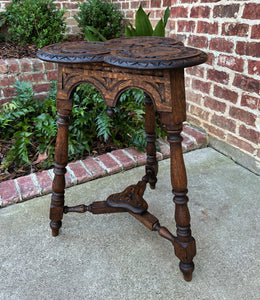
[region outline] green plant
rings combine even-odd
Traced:
[[[38,101],[35,99],[33,90],[31,84],[23,81],[21,82],[17,81],[15,84],[16,95],[11,102],[4,105],[0,114],[0,135],[3,140],[12,141],[12,145],[5,159],[2,163],[1,168],[5,168],[14,163],[17,167],[30,164],[33,159],[40,153],[45,153],[46,155],[51,157],[53,153],[54,147],[52,143],[55,137],[57,128],[56,121],[56,110],[55,106],[56,96],[56,84],[52,83],[49,95],[45,101]]]
[[[85,36],[88,41],[99,40],[103,40],[115,38],[119,37],[121,35],[123,26],[122,25],[123,16],[119,10],[111,3],[107,0],[104,1],[100,0],[87,0],[87,2],[78,3],[79,12],[74,17],[78,24],[81,29],[82,34]]]
[[[143,9],[141,5],[140,5],[138,10],[136,14],[135,23],[135,29],[131,23],[128,23],[130,24],[126,26],[126,34],[125,32],[126,37],[141,36],[165,36],[165,29],[168,19],[170,15],[170,10],[168,6],[165,12],[163,19],[160,19],[160,20],[155,27],[155,29],[153,29],[152,25],[149,19],[149,17],[150,13],[146,14]]]
[[[60,10],[56,8],[56,5],[53,0],[12,0],[12,1],[4,13],[2,13],[0,20],[0,27],[4,24],[8,25],[8,38],[12,40],[16,40],[21,44],[36,44],[38,48],[42,47],[49,44],[60,42],[65,38],[66,26],[64,14],[65,12],[65,8]]]

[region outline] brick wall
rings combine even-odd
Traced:
[[[23,80],[31,82],[37,98],[44,98],[49,90],[50,86],[50,80],[57,80],[57,73],[56,64],[53,63],[40,61],[39,59],[33,58],[25,58],[23,59],[12,59],[0,60],[0,107],[4,103],[11,99],[15,93],[13,86],[16,80]]]
[[[167,6],[171,6],[171,14],[168,23],[167,32],[170,37],[177,38],[183,41],[185,45],[200,48],[209,54],[208,63],[195,67],[186,70],[186,91],[188,119],[191,123],[202,128],[208,132],[213,144],[243,164],[247,164],[250,169],[260,173],[260,92],[260,4],[258,0],[253,1],[233,0],[172,0],[130,1],[114,0],[124,12],[126,18],[132,21],[137,8],[141,1],[146,12],[151,11],[152,20],[158,20]],[[242,154],[248,154],[253,160],[247,161]],[[225,145],[231,145],[232,149],[225,150]],[[236,149],[241,150],[236,153]]]

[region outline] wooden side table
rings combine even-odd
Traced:
[[[51,226],[53,236],[57,236],[62,223],[63,213],[75,212],[82,213],[87,211],[97,214],[124,212],[128,212],[152,231],[156,231],[173,244],[176,256],[180,259],[180,268],[184,275],[184,280],[191,281],[194,268],[193,258],[196,253],[195,241],[191,234],[187,192],[187,180],[181,145],[182,139],[181,135],[182,125],[186,118],[186,111],[184,77],[184,68],[200,64],[207,60],[207,55],[196,49],[184,47],[182,43],[169,38],[153,37],[135,37],[110,40],[106,42],[77,42],[56,44],[44,47],[37,54],[40,59],[58,63],[58,88],[57,92],[58,126],[55,154],[53,189],[50,212]],[[108,113],[112,114],[120,96],[127,88],[138,88],[143,90],[146,96],[145,105],[145,129],[147,137],[147,159],[145,176],[136,184],[129,186],[121,193],[110,195],[106,201],[100,201],[87,205],[80,205],[72,207],[64,206],[65,175],[68,156],[68,131],[69,119],[73,104],[73,94],[77,86],[84,82],[94,85],[101,93],[106,104],[109,108]],[[148,206],[143,196],[147,183],[149,183],[151,188],[155,188],[158,169],[155,144],[156,137],[155,130],[155,110],[159,113],[162,124],[166,127],[168,139],[170,146],[171,180],[175,206],[175,218],[177,229],[177,236],[172,235],[167,228],[161,226],[157,218],[148,212]]]

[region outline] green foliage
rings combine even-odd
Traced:
[[[168,19],[170,15],[170,10],[168,6],[165,12],[163,19],[160,19],[160,20],[155,27],[153,31],[152,25],[149,19],[149,12],[147,15],[144,11],[141,5],[140,5],[138,10],[136,14],[135,25],[135,29],[132,24],[127,25],[126,28],[126,37],[141,36],[160,36],[164,37],[165,35],[165,29],[167,22]]]
[[[49,44],[61,42],[65,38],[66,26],[64,14],[65,12],[65,8],[60,10],[56,8],[56,5],[53,0],[12,0],[5,12],[1,14],[0,23],[0,27],[4,24],[9,25],[8,34],[8,38],[12,40],[16,40],[21,44],[36,44],[38,48],[42,47]]]
[[[74,17],[78,24],[81,29],[82,34],[85,36],[88,41],[96,41],[110,39],[119,37],[121,35],[123,26],[122,25],[123,16],[119,10],[111,3],[107,0],[104,1],[100,0],[87,0],[87,2],[78,3],[79,12]]]
[[[16,95],[11,102],[4,105],[0,114],[0,135],[2,139],[13,142],[12,146],[1,166],[1,168],[5,168],[14,162],[16,166],[21,166],[30,164],[31,156],[40,153],[45,153],[49,155],[53,154],[54,147],[52,143],[56,134],[57,129],[56,120],[56,110],[55,106],[56,96],[56,85],[52,83],[49,95],[45,101],[38,101],[35,99],[33,90],[31,84],[23,81],[21,82],[17,81],[15,84]]]

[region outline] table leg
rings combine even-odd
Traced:
[[[175,239],[174,246],[176,256],[180,259],[180,268],[183,273],[185,281],[190,281],[192,278],[192,273],[194,269],[193,257],[196,255],[196,248],[195,241],[191,234],[190,225],[190,215],[189,210],[187,204],[188,200],[187,193],[187,179],[185,167],[183,158],[181,141],[182,142],[181,132],[182,130],[182,124],[167,129],[168,139],[170,144],[171,166],[171,181],[173,190],[175,207],[175,218],[177,229],[177,238]]]
[[[145,101],[145,128],[147,144],[146,150],[147,154],[146,171],[146,175],[148,179],[151,189],[154,189],[157,181],[156,177],[158,172],[158,163],[156,157],[156,147],[155,143],[156,139],[156,129],[155,112],[153,103],[150,97],[146,96]]]
[[[54,168],[54,178],[52,186],[52,192],[50,212],[50,220],[51,218],[50,226],[52,230],[52,235],[56,237],[59,233],[59,230],[62,224],[63,211],[64,205],[65,183],[65,178],[66,168],[68,157],[68,134],[69,118],[71,111],[67,110],[58,111],[59,120],[57,121],[58,125],[58,129],[56,143],[54,161],[55,159]]]

